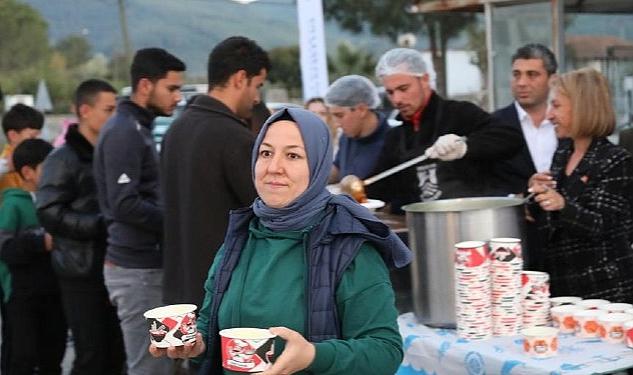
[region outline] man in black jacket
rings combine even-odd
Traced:
[[[493,194],[498,195],[518,194],[526,192],[529,178],[538,171],[548,173],[558,144],[554,126],[546,117],[548,106],[549,84],[557,69],[556,57],[546,46],[539,44],[528,44],[519,48],[512,57],[511,91],[515,100],[512,104],[497,111],[493,115],[504,121],[507,125],[521,131],[521,150],[513,157],[497,161],[493,168]],[[539,237],[535,222],[525,221],[526,241],[523,245],[524,264],[530,269],[543,269],[539,263],[542,258],[542,241]]]
[[[504,125],[474,104],[443,99],[431,89],[428,73],[421,53],[413,49],[397,48],[389,51],[381,57],[376,67],[376,75],[381,79],[391,103],[399,110],[399,118],[403,124],[388,131],[375,172],[379,172],[423,154],[428,154],[429,160],[389,177],[368,187],[368,196],[390,202],[392,212],[401,213],[400,207],[405,204],[428,200],[485,195],[489,193],[489,172],[491,163],[497,159],[510,157],[520,149],[521,136],[518,130]]]
[[[116,105],[116,91],[108,82],[92,79],[81,83],[76,90],[74,104],[79,124],[70,125],[65,136],[65,144],[51,153],[44,162],[36,200],[39,219],[43,227],[53,236],[54,244],[52,255],[53,268],[58,276],[66,318],[73,335],[75,353],[72,374],[79,375],[121,374],[124,367],[125,356],[121,331],[115,308],[110,304],[103,278],[103,262],[106,245],[106,232],[105,223],[99,209],[92,169],[93,151],[101,128],[113,113]]]
[[[183,80],[184,63],[163,49],[149,48],[136,51],[131,68],[132,89],[131,99],[120,102],[114,115],[106,124],[100,133],[94,155],[94,176],[98,193],[99,205],[108,225],[108,243],[104,267],[104,277],[111,301],[116,305],[124,338],[129,375],[154,374],[168,374],[171,366],[166,359],[154,359],[148,354],[149,337],[143,311],[163,304],[162,291],[163,280],[161,242],[163,227],[163,213],[159,196],[158,157],[151,133],[154,118],[158,115],[170,116],[181,98],[180,90]]]
[[[179,118],[175,120],[166,134],[161,150],[161,170],[165,207],[164,270],[165,274],[164,295],[166,303],[194,303],[201,307],[204,295],[203,285],[209,268],[218,249],[223,241],[228,222],[228,215],[230,210],[250,205],[256,195],[252,180],[250,163],[254,137],[244,120],[251,118],[253,106],[260,102],[260,89],[270,68],[268,54],[252,40],[242,37],[230,37],[217,45],[210,53],[208,63],[209,92],[194,99]]]
[[[556,75],[557,63],[554,54],[545,46],[538,44],[528,44],[518,49],[512,58],[511,90],[515,101],[508,106],[496,111],[493,115],[501,119],[508,125],[521,131],[522,137],[522,146],[520,151],[511,158],[500,160],[494,165],[494,187],[495,193],[502,195],[523,193],[527,190],[528,179],[536,172],[548,172],[558,143],[553,124],[546,117],[548,104],[549,84],[552,76]]]

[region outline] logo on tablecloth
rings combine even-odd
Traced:
[[[485,369],[483,357],[478,352],[471,351],[465,356],[464,363],[468,373],[468,375],[485,375]]]

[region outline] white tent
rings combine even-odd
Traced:
[[[53,108],[49,93],[46,84],[43,79],[39,81],[38,86],[34,107],[42,112],[50,112]]]

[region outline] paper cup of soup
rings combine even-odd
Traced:
[[[624,303],[608,303],[610,304],[605,304],[598,306],[598,309],[601,310],[606,311],[610,313],[624,313],[631,309],[633,309],[633,305],[632,304]]]
[[[598,319],[600,336],[603,341],[610,343],[623,343],[625,340],[625,334],[624,323],[633,320],[633,315],[621,313],[609,313],[598,316]]]
[[[553,327],[558,328],[561,333],[574,333],[576,330],[576,322],[574,318],[574,313],[578,311],[584,310],[584,308],[580,306],[576,305],[560,305],[562,306],[557,306],[550,309],[552,319]]]
[[[522,333],[524,340],[523,344],[524,352],[528,355],[535,358],[548,358],[556,355],[558,347],[558,329],[551,327],[535,327],[522,330]]]
[[[272,364],[274,352],[274,340],[276,336],[266,329],[252,328],[232,328],[219,331],[221,339],[222,365],[225,369],[238,372],[260,372],[268,369]]]
[[[552,307],[554,307],[562,305],[569,305],[576,304],[583,299],[581,297],[569,296],[559,296],[561,297],[556,297],[550,298],[550,302]]]
[[[152,309],[145,312],[144,317],[148,320],[150,340],[155,346],[161,348],[167,348],[171,346],[181,346],[187,343],[195,343],[197,330],[195,311],[198,306],[191,304],[178,304],[176,305],[169,305]]]
[[[573,313],[574,320],[576,321],[576,336],[581,337],[588,338],[599,337],[599,329],[600,325],[598,321],[598,317],[608,313],[604,311],[597,309],[592,309],[590,310],[580,310]]]
[[[626,340],[626,345],[631,348],[633,348],[633,319],[629,321],[625,322],[623,326],[625,332]]]
[[[610,301],[602,299],[585,299],[576,303],[576,305],[584,307],[586,309],[598,309],[599,306],[610,303]]]

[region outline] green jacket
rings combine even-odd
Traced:
[[[9,270],[8,263],[5,259],[6,251],[2,251],[8,241],[13,239],[28,230],[38,230],[40,227],[31,193],[19,188],[7,188],[2,193],[2,203],[0,206],[0,250],[5,261],[0,261],[0,284],[4,293],[4,302],[8,301],[12,292],[14,291],[14,281]],[[40,250],[38,246],[37,250]]]
[[[328,340],[315,344],[316,352],[315,360],[307,370],[315,374],[395,374],[402,357],[402,343],[396,322],[397,314],[394,304],[394,294],[387,269],[379,253],[370,244],[364,244],[339,283],[336,299],[342,328],[343,340]],[[274,326],[284,326],[303,334],[306,316],[305,305],[306,261],[303,246],[305,232],[273,232],[258,224],[258,220],[252,220],[249,230],[249,238],[220,306],[218,323],[220,328],[245,327],[267,328]],[[212,277],[224,252],[221,248],[210,270],[205,286],[206,295],[198,320],[198,329],[206,339],[208,324],[208,317],[214,281]],[[284,341],[279,339],[275,344],[275,352],[278,356],[283,351]],[[224,374],[233,374],[226,370]]]

